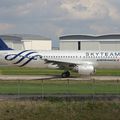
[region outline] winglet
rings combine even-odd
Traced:
[[[4,41],[0,38],[0,50],[12,50],[14,49],[9,48]]]

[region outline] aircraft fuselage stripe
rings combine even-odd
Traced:
[[[26,65],[36,57],[41,55],[34,55],[29,58],[29,55],[31,55],[35,53],[36,53],[38,52],[33,52],[33,51],[23,55],[22,54],[31,50],[26,50],[24,51],[23,51],[17,54],[10,54],[5,56],[5,59],[9,61],[13,61],[14,60],[18,57],[23,57],[21,58],[16,62],[12,64],[16,64],[16,65],[20,63],[26,58],[29,59],[21,65],[17,65],[20,67],[22,67]],[[12,55],[14,57],[10,58],[8,58]]]
[[[37,53],[35,52],[31,52],[29,53],[24,56],[22,56],[22,58],[18,61],[13,64],[17,64],[24,60],[26,58],[28,58],[28,56],[34,53]]]

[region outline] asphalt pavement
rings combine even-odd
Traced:
[[[118,80],[119,81],[120,80],[120,76],[94,76],[80,77],[76,77],[62,78],[60,76],[56,76],[42,75],[37,76],[39,75],[35,76],[37,75],[0,75],[0,80]]]

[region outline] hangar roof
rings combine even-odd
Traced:
[[[114,39],[114,41],[120,41],[120,34],[112,34],[108,35],[103,35],[99,36],[85,35],[72,35],[62,36],[61,35],[60,40],[79,40],[83,41],[90,40],[88,41],[95,40],[100,41],[98,40],[102,41],[101,40],[105,41],[105,40],[109,41],[110,39],[110,41]]]
[[[0,35],[0,38],[11,40],[13,39],[18,40],[49,40],[51,39],[43,36],[38,35],[26,34],[10,34],[8,35]]]
[[[22,39],[19,37],[8,35],[0,35],[0,38],[4,40],[15,40],[18,41],[16,40],[20,41]]]

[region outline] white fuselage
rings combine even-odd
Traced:
[[[0,64],[4,64],[17,66],[22,67],[33,67],[46,68],[50,66],[52,62],[52,61],[57,63],[66,64],[64,63],[80,65],[83,64],[83,65],[85,64],[92,65],[95,69],[98,68],[102,68],[106,69],[110,68],[114,69],[120,69],[120,51],[23,51],[11,50],[8,50],[4,51],[0,51]],[[51,61],[51,63],[46,63],[45,59]]]

